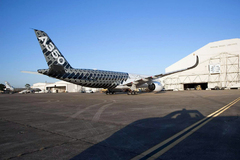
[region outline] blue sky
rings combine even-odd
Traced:
[[[164,73],[167,67],[210,42],[235,38],[240,38],[240,0],[198,0],[198,1],[186,0],[91,0],[0,0],[0,43],[1,51],[0,84],[7,80],[12,85],[18,87],[22,87],[27,83],[31,84],[39,82],[55,82],[56,80],[46,76],[22,73],[19,71],[37,71],[37,69],[46,69],[47,65],[36,38],[34,32],[31,28],[35,28],[46,32],[60,50],[71,65],[76,68],[82,68],[120,71],[150,75]]]

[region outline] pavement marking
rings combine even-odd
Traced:
[[[159,157],[170,149],[192,134],[207,123],[228,109],[239,101],[240,101],[240,97],[236,99],[218,110],[212,113],[206,117],[190,126],[176,134],[162,142],[149,149],[148,150],[133,158],[132,159],[132,160],[147,159],[151,160],[155,159]]]
[[[95,107],[103,104],[107,102],[107,100],[104,100],[104,102],[99,103],[91,105],[83,109],[81,109],[77,112],[72,115],[66,119],[66,121],[70,121],[70,120],[75,118],[81,114],[81,113],[85,112],[85,111]]]
[[[101,107],[99,109],[92,119],[92,121],[96,121],[95,122],[99,120],[101,115],[103,112],[105,110],[111,105],[115,103],[117,101],[113,100],[112,101],[114,102],[104,105]]]

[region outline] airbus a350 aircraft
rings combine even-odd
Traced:
[[[157,91],[155,92],[162,91],[163,87],[160,81],[160,78],[168,75],[180,72],[191,69],[197,66],[199,61],[196,55],[196,64],[188,68],[169,73],[164,74],[160,74],[152,76],[145,76],[120,72],[109,71],[86,69],[76,69],[72,67],[64,57],[50,38],[44,31],[34,29],[36,35],[43,53],[45,57],[47,63],[49,67],[48,69],[38,69],[38,73],[46,75],[54,78],[73,83],[78,85],[95,88],[103,88],[107,89],[106,94],[112,94],[119,91],[126,91],[129,95],[137,94],[137,88],[147,88],[151,91]]]

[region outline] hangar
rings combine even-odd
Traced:
[[[192,66],[195,62],[195,55],[198,55],[199,59],[199,63],[197,67],[191,70],[188,70],[183,72],[170,75],[162,78],[161,80],[164,85],[166,90],[191,90],[196,88],[205,90],[206,89],[223,89],[240,88],[239,66],[240,44],[240,38],[231,39],[213,42],[206,45],[192,53],[175,63],[165,69],[166,73],[178,70]]]

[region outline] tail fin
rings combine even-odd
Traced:
[[[60,66],[66,69],[72,68],[71,66],[64,57],[53,42],[52,41],[48,35],[43,31],[34,29],[36,35],[43,53],[45,57],[47,63],[50,69],[51,68],[55,66]]]
[[[14,89],[9,83],[5,81],[6,89],[8,89],[12,91],[14,90]]]

